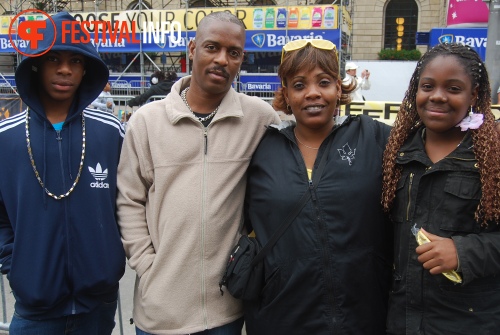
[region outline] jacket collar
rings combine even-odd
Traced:
[[[425,150],[425,145],[423,139],[423,135],[425,127],[421,127],[417,132],[410,136],[401,147],[398,151],[396,160],[397,164],[406,164],[412,161],[417,161],[429,166],[433,165],[433,164],[428,157]],[[474,161],[476,160],[474,151],[473,150],[473,143],[470,131],[468,131],[459,146],[445,158],[436,164],[446,161],[448,159],[452,159],[457,158],[461,160]]]
[[[185,76],[176,82],[172,87],[171,92],[173,103],[166,104],[166,110],[171,122],[175,124],[185,117],[197,121],[196,117],[191,113],[185,104],[180,95],[183,89],[190,85],[191,76]],[[229,117],[243,117],[244,115],[240,101],[238,98],[238,93],[231,87],[221,102],[220,107],[212,122],[216,122],[218,120]]]
[[[292,120],[284,120],[277,124],[271,124],[267,127],[278,131],[294,142],[295,142],[295,137],[293,131],[296,125],[296,122]],[[341,127],[348,124],[354,117],[350,115],[348,116],[335,116],[335,124],[330,134],[337,128]]]

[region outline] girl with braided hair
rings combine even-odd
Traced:
[[[478,54],[469,47],[457,44],[440,44],[424,54],[418,63],[401,106],[384,153],[383,206],[393,220],[395,237],[394,271],[390,295],[387,334],[497,334],[500,327],[500,171],[500,138],[495,129],[494,116],[491,111],[491,93],[487,71]]]

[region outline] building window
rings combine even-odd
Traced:
[[[126,10],[139,10],[140,8],[143,10],[153,9],[150,3],[146,1],[142,0],[134,0],[136,1],[132,1],[127,7]],[[141,2],[142,2],[142,4],[138,3]]]
[[[418,7],[415,0],[390,0],[386,7],[385,16],[385,26],[384,47],[385,49],[408,50],[412,50],[416,48],[415,42],[418,23]]]

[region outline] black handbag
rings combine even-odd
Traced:
[[[255,262],[257,256],[261,251],[261,247],[256,238],[246,235],[242,235],[237,244],[233,249],[230,255],[224,276],[219,283],[221,294],[223,294],[222,286],[226,286],[230,294],[236,298],[246,300],[253,300],[258,297],[264,283],[264,268],[262,262]]]
[[[229,293],[235,298],[245,300],[257,300],[263,287],[265,282],[264,273],[264,265],[262,260],[271,249],[297,216],[310,198],[319,182],[324,168],[331,144],[332,140],[330,140],[321,160],[318,168],[315,172],[312,182],[301,198],[289,213],[289,214],[270,239],[266,245],[262,248],[256,238],[246,235],[242,235],[237,244],[233,249],[229,257],[225,272],[219,283],[221,294],[222,296],[224,292],[221,287],[225,285]]]

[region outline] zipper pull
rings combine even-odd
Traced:
[[[207,154],[208,138],[207,131],[205,127],[204,134],[204,143],[205,141],[204,145],[205,147],[204,146],[204,151],[205,155]]]
[[[61,132],[60,130],[56,130],[56,133],[57,137],[56,135],[56,140],[61,141],[62,141],[62,137],[60,136]]]
[[[311,193],[311,198],[312,196],[313,201],[316,201],[316,196],[315,194],[312,180],[309,180],[309,189]]]

